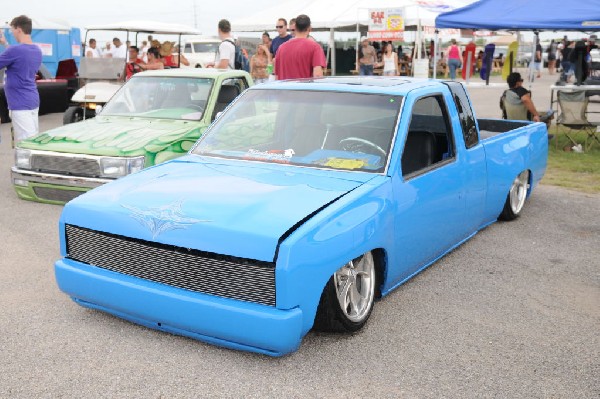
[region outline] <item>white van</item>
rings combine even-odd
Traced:
[[[194,36],[186,39],[184,47],[184,56],[189,60],[191,68],[205,67],[207,63],[213,63],[219,46],[221,43],[220,39],[213,37],[206,37]]]

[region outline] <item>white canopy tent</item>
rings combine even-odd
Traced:
[[[349,0],[285,0],[268,8],[242,19],[232,21],[232,29],[236,32],[252,32],[273,31],[278,18],[284,18],[288,20],[300,14],[305,14],[311,17],[312,31],[330,31],[329,48],[335,49],[334,32],[357,32],[368,28],[369,20],[369,9],[385,8],[404,9],[405,29],[419,30],[424,26],[435,26],[435,18],[440,14],[472,3],[475,0]],[[330,51],[332,74],[335,75],[335,51]]]
[[[85,30],[97,30],[118,31],[135,32],[157,34],[197,35],[202,35],[200,30],[185,25],[168,23],[153,21],[145,21],[133,20],[131,21],[125,21],[107,24],[87,26]]]

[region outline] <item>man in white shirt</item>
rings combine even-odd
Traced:
[[[87,49],[86,50],[85,57],[92,58],[101,58],[102,56],[99,49],[97,48],[97,44],[95,38],[94,40],[93,38],[89,40],[89,44]]]
[[[231,25],[229,21],[225,19],[221,19],[218,24],[218,33],[219,37],[222,41],[219,47],[214,63],[208,63],[206,67],[212,67],[222,69],[235,69],[235,46],[233,37],[231,35]]]
[[[142,41],[141,58],[145,61],[143,62],[147,62],[147,54],[150,47],[150,46],[148,41]]]
[[[127,51],[126,47],[122,44],[119,38],[114,38],[113,41],[113,45],[111,51],[112,58],[123,58],[123,59],[127,58]]]

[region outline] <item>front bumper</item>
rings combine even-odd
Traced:
[[[71,199],[91,189],[112,181],[112,179],[98,178],[92,178],[61,175],[31,171],[17,168],[14,165],[11,169],[11,180],[18,196],[23,199],[40,202],[58,204],[63,204],[67,202]]]
[[[185,336],[228,348],[244,350],[275,356],[280,356],[298,350],[302,337],[302,311],[298,308],[283,310],[273,307],[193,292],[160,284],[114,272],[66,259],[55,262],[55,274],[59,289],[71,296],[79,305],[104,311],[119,317],[154,329]]]

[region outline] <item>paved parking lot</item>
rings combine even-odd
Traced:
[[[352,336],[309,333],[298,352],[278,359],[224,349],[141,327],[102,313],[81,308],[57,290],[53,274],[53,262],[59,257],[57,227],[62,207],[17,200],[10,183],[9,169],[13,162],[8,140],[8,125],[0,127],[0,398],[91,398],[294,397],[485,398],[599,398],[600,392],[600,197],[547,186],[539,187],[527,204],[523,216],[513,223],[496,223],[378,303],[366,329]],[[496,109],[482,107],[481,102],[500,97],[490,91],[471,91],[479,116],[496,117]],[[41,117],[42,129],[60,124],[61,114]]]

